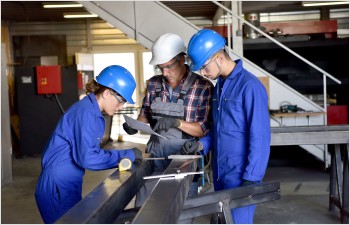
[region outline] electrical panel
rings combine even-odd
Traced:
[[[61,66],[57,65],[55,66],[36,66],[37,89],[37,94],[61,94],[62,92],[62,85],[61,70]]]
[[[14,71],[16,94],[16,99],[20,124],[18,124],[20,136],[20,142],[19,149],[20,153],[26,156],[36,156],[41,155],[47,142],[56,126],[59,120],[62,116],[62,112],[59,108],[57,101],[54,96],[46,96],[41,94],[37,94],[37,75],[36,66],[25,66],[14,66]],[[77,80],[76,76],[77,72],[76,65],[69,65],[65,66],[61,66],[61,73],[62,93],[58,94],[59,100],[63,108],[67,109],[80,99],[78,97]]]

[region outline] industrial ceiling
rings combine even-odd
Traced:
[[[70,12],[81,12],[82,8],[67,8],[47,9],[43,8],[43,1],[1,1],[1,17],[2,21],[15,21],[19,22],[30,21],[64,21],[63,13]],[[213,19],[219,6],[210,1],[161,1],[166,5],[182,16],[185,17],[196,17],[199,19]],[[261,13],[266,12],[277,12],[300,11],[316,9],[322,9],[319,7],[303,7],[300,1],[242,1],[242,13],[253,12]],[[337,6],[325,6],[322,8],[348,8],[350,5],[339,5]]]

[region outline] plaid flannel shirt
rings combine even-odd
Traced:
[[[213,89],[213,84],[207,79],[197,74],[193,73],[196,77],[195,81],[191,87],[188,91],[184,98],[185,112],[185,120],[188,122],[199,122],[200,125],[205,135],[209,131],[211,120],[212,122],[211,113],[211,104]],[[180,94],[180,92],[183,86],[188,80],[190,72],[187,68],[186,76],[174,90],[172,90],[172,95],[171,100],[169,90],[170,86],[162,75],[157,75],[150,78],[148,83],[145,97],[144,97],[141,110],[140,115],[146,118],[151,122],[152,114],[151,105],[153,100],[156,98],[156,90],[157,82],[162,81],[162,90],[160,96],[162,102],[176,102]],[[162,76],[162,79],[159,79],[159,76]]]

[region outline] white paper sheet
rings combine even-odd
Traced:
[[[151,129],[151,127],[147,124],[140,121],[134,119],[124,114],[125,115],[123,115],[126,122],[131,128],[144,132],[148,134],[156,135],[157,136],[167,139],[167,138],[161,135],[160,135]]]

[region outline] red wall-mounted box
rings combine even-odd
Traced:
[[[77,74],[78,88],[80,90],[84,89],[83,88],[83,75],[81,71],[80,70]]]
[[[339,124],[337,125],[344,124],[349,124],[349,106],[347,105],[336,105],[334,106],[327,106],[327,124],[330,125],[334,125]]]
[[[61,94],[62,92],[62,87],[61,70],[61,66],[57,65],[59,66],[36,66],[37,84],[37,93],[40,94]]]

